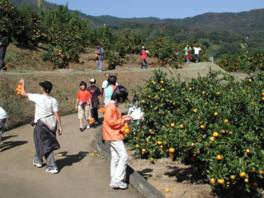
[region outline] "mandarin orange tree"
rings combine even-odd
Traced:
[[[136,156],[143,158],[157,158],[170,157],[177,158],[193,166],[200,174],[204,181],[208,181],[216,191],[231,193],[253,193],[263,185],[264,155],[264,74],[259,74],[240,82],[235,81],[231,76],[221,73],[211,73],[207,76],[194,79],[189,82],[180,82],[174,79],[167,78],[165,73],[158,70],[147,83],[136,92],[140,99],[140,105],[145,113],[145,119],[140,123],[132,123],[133,130],[127,137],[128,144],[134,152]]]

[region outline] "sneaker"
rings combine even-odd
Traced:
[[[86,129],[80,127],[80,131],[82,132]]]
[[[111,183],[110,186],[111,188],[116,189],[127,189],[128,187],[129,186],[125,183],[121,181],[122,182],[115,183]]]
[[[85,128],[89,129],[90,127],[90,125],[86,125],[88,126]]]
[[[37,161],[33,160],[33,166],[37,166],[35,167],[40,168],[44,165],[42,163]]]
[[[47,167],[46,170],[46,172],[53,174],[57,174],[59,172],[57,167]]]

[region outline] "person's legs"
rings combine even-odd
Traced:
[[[80,130],[82,131],[83,130],[83,126],[84,112],[83,107],[82,109],[81,105],[78,105],[78,115]]]
[[[102,72],[103,68],[103,60],[99,60],[99,70],[101,70]]]
[[[128,161],[128,155],[124,144],[122,140],[118,141],[112,141],[110,144],[112,148],[114,151],[114,156],[113,165],[112,163],[111,166],[112,169],[112,165],[115,166],[114,171],[110,173],[113,174],[111,178],[111,184],[115,187],[116,184],[119,188],[127,188],[127,184],[122,181],[125,179],[126,173],[126,169]],[[119,159],[118,162],[117,161],[117,159]],[[116,162],[117,163],[117,167],[116,164]],[[113,156],[112,157],[113,159]]]
[[[52,152],[45,154],[45,156],[47,163],[46,172],[48,172],[54,174],[58,173],[58,169],[56,164],[55,162],[54,153],[52,150]]]
[[[5,66],[4,61],[6,50],[6,46],[0,46],[0,70],[4,69]]]
[[[0,143],[2,140],[3,130],[6,120],[6,118],[2,119],[0,119]]]
[[[118,166],[119,158],[118,154],[116,150],[116,149],[113,144],[115,144],[111,142],[110,145],[111,159],[110,172],[111,180],[111,184],[112,184],[115,182],[113,181],[117,166]]]
[[[43,160],[41,154],[41,152],[39,148],[40,140],[39,134],[42,133],[38,130],[41,130],[37,127],[39,126],[35,126],[34,131],[34,137],[35,151],[35,155],[33,159],[33,165],[39,168],[41,168],[43,165]]]

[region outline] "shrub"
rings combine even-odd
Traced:
[[[180,82],[174,79],[168,79],[165,73],[156,70],[153,76],[144,87],[140,87],[137,93],[140,99],[140,104],[145,113],[145,120],[141,123],[134,123],[132,133],[126,138],[129,144],[136,156],[144,158],[159,158],[172,156],[192,165],[200,173],[201,177],[204,181],[210,181],[213,188],[222,192],[254,193],[257,188],[262,185],[263,180],[264,158],[263,132],[264,126],[264,75],[263,73],[241,82],[237,82],[230,76],[219,73],[211,73],[206,77],[195,79],[190,82]]]

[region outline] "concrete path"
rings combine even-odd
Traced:
[[[90,129],[81,133],[78,128],[78,121],[76,115],[64,116],[61,122],[63,122],[64,134],[58,138],[61,145],[61,149],[55,152],[56,161],[60,170],[60,174],[54,175],[45,172],[45,168],[37,168],[32,166],[32,158],[34,154],[33,135],[33,129],[30,125],[26,125],[7,132],[4,135],[3,141],[0,145],[0,198],[90,198],[133,198],[140,197],[135,190],[130,188],[126,190],[112,190],[109,186],[110,179],[109,174],[109,164],[99,156],[95,155],[96,147],[95,134],[97,129]]]

